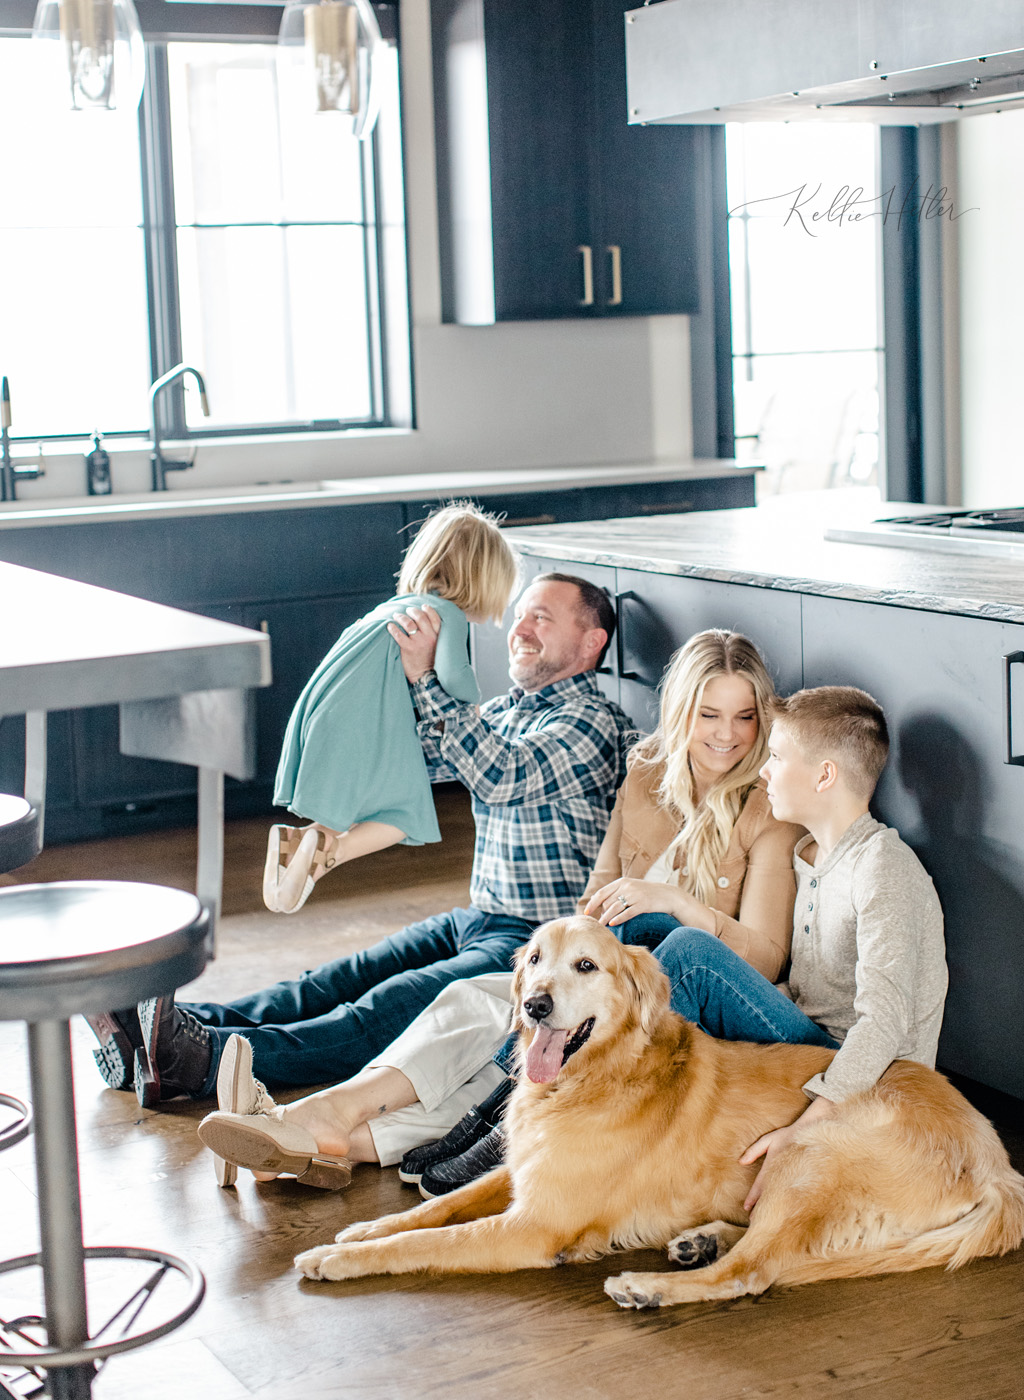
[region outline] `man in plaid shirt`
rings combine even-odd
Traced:
[[[604,591],[572,575],[550,574],[536,579],[520,598],[508,639],[512,690],[479,709],[453,699],[438,683],[432,667],[440,621],[434,609],[408,609],[389,629],[398,643],[418,716],[420,737],[434,781],[461,780],[470,791],[477,830],[469,906],[413,924],[370,948],[228,1004],[175,1005],[170,996],[146,1013],[154,1027],[147,1050],[158,1072],[161,1098],[213,1095],[222,1052],[232,1032],[252,1043],[254,1075],[271,1084],[306,1085],[347,1078],[374,1059],[446,985],[457,978],[510,969],[512,954],[538,923],[572,913],[598,851],[624,770],[631,729],[626,715],[600,692],[593,674],[615,630],[614,612]],[[106,1039],[95,1058],[111,1087],[131,1088],[134,1052],[143,1041],[137,1009],[102,1017]]]

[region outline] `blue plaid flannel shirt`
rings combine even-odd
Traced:
[[[581,673],[529,694],[517,687],[480,708],[452,699],[430,671],[412,686],[420,736],[432,781],[460,780],[470,791],[476,828],[471,894],[472,905],[488,913],[509,913],[535,924],[572,914],[597,856],[619,785],[625,775],[625,756],[633,736],[631,723],[620,707],[600,693],[593,671]]]

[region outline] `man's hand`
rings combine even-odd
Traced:
[[[393,621],[387,625],[388,632],[399,646],[404,672],[408,681],[413,684],[434,667],[437,641],[441,625],[441,618],[435,609],[428,604],[421,607],[409,607],[403,612],[395,612]]]
[[[744,1208],[749,1214],[754,1208],[763,1191],[765,1172],[775,1157],[793,1142],[798,1132],[812,1123],[834,1116],[836,1107],[830,1100],[818,1096],[792,1124],[775,1130],[761,1136],[746,1150],[739,1160],[741,1165],[750,1165],[763,1156],[765,1159],[744,1201]]]

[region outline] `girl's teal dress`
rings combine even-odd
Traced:
[[[359,821],[374,820],[394,825],[406,833],[403,844],[416,845],[440,840],[428,773],[416,728],[415,714],[399,650],[385,628],[395,612],[412,605],[431,604],[442,617],[434,669],[441,685],[454,699],[477,704],[480,693],[468,657],[468,624],[465,614],[452,602],[434,595],[398,595],[387,600],[343,632],[303,689],[289,720],[275,782],[274,804],[341,832]]]

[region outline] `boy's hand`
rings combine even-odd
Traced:
[[[834,1116],[836,1106],[829,1100],[819,1096],[808,1107],[792,1124],[772,1131],[759,1137],[744,1153],[739,1159],[740,1165],[750,1165],[763,1156],[765,1160],[753,1182],[744,1202],[744,1208],[748,1213],[752,1212],[764,1189],[765,1172],[775,1157],[793,1142],[799,1131],[814,1122]]]
[[[441,618],[434,608],[428,605],[421,607],[410,607],[393,615],[394,620],[386,625],[389,634],[398,644],[402,659],[403,669],[408,681],[413,683],[434,668],[437,641],[441,625]]]

